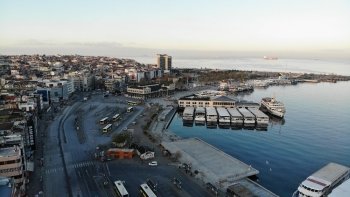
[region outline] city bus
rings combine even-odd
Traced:
[[[119,120],[120,118],[120,114],[115,114],[117,115],[113,116],[112,120],[115,121]]]
[[[108,117],[106,117],[100,120],[100,125],[106,124],[108,120]]]
[[[106,125],[103,129],[103,133],[106,133],[112,129],[112,124],[110,124]]]
[[[118,196],[119,197],[129,197],[129,195],[122,182],[123,181],[117,180],[119,181],[115,181],[114,184],[114,188]]]
[[[140,193],[141,193],[143,197],[157,197],[154,193],[149,187],[147,184],[141,184],[140,187]]]
[[[137,102],[129,101],[128,100],[128,105],[135,106],[137,106]]]
[[[128,109],[127,107],[127,113],[129,113],[133,111],[135,109],[133,107],[129,107]]]

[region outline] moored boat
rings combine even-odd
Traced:
[[[216,111],[214,107],[207,107],[205,108],[206,112],[206,120],[207,126],[210,125],[214,125],[216,126],[217,124],[218,116]]]
[[[269,113],[278,117],[284,117],[285,112],[286,112],[284,104],[282,102],[276,101],[275,97],[271,98],[270,97],[267,97],[263,98],[260,104],[260,107],[265,108]]]
[[[230,115],[226,109],[224,108],[217,108],[218,118],[219,127],[220,126],[229,126],[231,121],[230,116]]]
[[[192,122],[194,118],[194,114],[195,108],[193,107],[186,107],[183,113],[183,121],[190,122]]]
[[[203,107],[197,107],[195,113],[195,124],[205,124],[205,108]]]

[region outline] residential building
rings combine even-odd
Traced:
[[[20,147],[16,146],[4,148],[0,148],[0,177],[4,177],[11,178],[14,182],[15,188],[19,191],[25,192],[25,186],[24,165],[23,158]]]

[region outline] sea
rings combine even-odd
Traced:
[[[263,57],[259,58],[220,57],[202,58],[180,57],[172,56],[172,68],[197,68],[226,69],[233,70],[256,71],[284,72],[303,73],[327,74],[328,75],[343,75],[350,76],[350,58],[336,59],[325,58],[313,59],[302,58],[298,59],[286,58],[280,58],[277,60],[264,60]],[[133,59],[139,63],[148,64],[157,64],[156,56],[131,56],[126,58]]]
[[[350,82],[340,82],[334,83],[300,83],[296,85],[270,86],[266,88],[255,88],[253,92],[230,95],[230,97],[240,100],[247,100],[259,103],[263,97],[271,97],[275,95],[277,100],[283,102],[286,108],[285,120],[277,119],[272,119],[266,130],[226,129],[208,129],[204,126],[195,126],[189,127],[183,125],[182,118],[176,114],[169,127],[170,130],[183,138],[197,137],[225,152],[235,158],[253,167],[259,171],[257,183],[278,195],[284,197],[292,196],[301,182],[309,176],[330,162],[334,162],[345,166],[350,167]],[[270,71],[280,71],[345,75],[350,76],[350,61],[346,60],[289,59],[272,61],[273,60],[262,60],[251,58],[197,59],[186,59],[177,60],[173,59],[173,67],[230,69],[245,70]],[[155,61],[155,57],[133,58],[140,63],[150,63],[146,59]],[[286,68],[275,68],[280,66],[286,66]]]

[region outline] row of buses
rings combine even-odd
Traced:
[[[124,186],[122,181],[119,180],[114,182],[114,188],[118,196],[119,197],[129,197],[129,195],[127,191]],[[143,197],[157,197],[150,187],[147,184],[143,183],[145,184],[141,184],[139,188],[140,192],[141,193]]]
[[[105,117],[101,119],[99,123],[101,124],[99,125],[103,125],[107,123],[109,119],[108,117]],[[121,116],[119,115],[121,114],[117,114],[112,117],[112,121],[114,121],[114,122],[119,120]],[[128,109],[127,107],[127,113],[129,113],[135,110],[134,109],[133,107],[129,107]]]
[[[112,128],[112,124],[110,124],[106,125],[103,129],[103,133],[105,133],[109,132]],[[103,125],[108,123],[109,119],[108,117],[105,117],[103,118],[99,121],[100,126],[101,125]],[[114,122],[119,120],[121,118],[120,114],[117,114],[112,117],[112,121],[114,121]],[[133,111],[134,109],[133,107],[130,107],[127,109],[127,113],[129,113]]]

